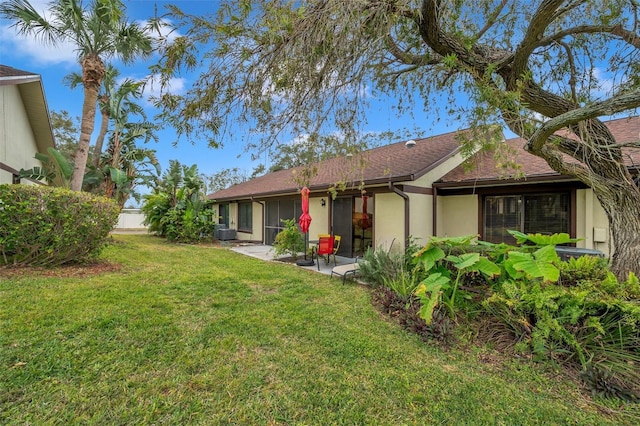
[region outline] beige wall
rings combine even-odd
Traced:
[[[425,245],[433,234],[433,196],[424,194],[419,194],[409,193],[410,207],[410,222],[409,235],[418,245]]]
[[[375,224],[374,241],[374,249],[381,248],[388,251],[392,243],[394,249],[404,249],[404,199],[395,193],[380,193],[375,195],[375,199],[374,220]]]
[[[437,235],[433,228],[433,195],[422,194],[407,192],[410,200],[410,219],[409,236],[413,238],[417,244],[426,244],[431,236]],[[464,160],[460,154],[456,154],[431,170],[427,173],[414,181],[404,183],[411,186],[433,189],[433,182],[439,179],[444,175],[456,167]],[[443,198],[439,196],[439,200]],[[464,222],[468,222],[467,218]]]
[[[329,233],[329,224],[328,220],[329,216],[329,197],[325,196],[323,197],[312,197],[309,201],[309,213],[312,219],[309,231],[309,240],[316,240],[319,233]],[[321,207],[321,199],[325,199],[325,207]]]
[[[605,253],[605,257],[610,255],[610,246],[613,242],[610,235],[608,220],[604,211],[591,189],[576,190],[576,237],[583,240],[577,243],[578,247],[600,250]]]
[[[451,237],[467,235],[476,235],[478,232],[478,195],[458,195],[456,196],[439,196],[437,200],[437,231],[436,236],[441,237],[451,236]]]
[[[37,148],[34,135],[24,108],[22,100],[17,87],[12,85],[0,86],[0,161],[18,171],[22,168],[29,169],[35,166],[41,166],[40,162],[34,158]],[[0,170],[0,183],[12,183],[12,174],[4,170]]]
[[[244,241],[262,241],[263,237],[263,205],[257,202],[252,202],[252,232],[244,232],[238,231],[236,234],[236,239]],[[229,222],[230,220],[229,228],[238,230],[238,203],[229,203]]]

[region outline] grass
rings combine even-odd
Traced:
[[[0,268],[0,341],[0,424],[249,424],[268,425],[311,424],[315,425],[368,424],[637,424],[637,405],[607,410],[582,393],[573,382],[545,373],[528,361],[484,362],[492,353],[487,349],[446,350],[425,344],[378,313],[371,305],[369,290],[287,264],[259,261],[223,248],[173,245],[149,236],[117,236],[100,257],[109,267],[87,272],[83,268],[15,271]]]

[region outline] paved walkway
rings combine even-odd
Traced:
[[[273,247],[271,246],[258,244],[246,244],[240,243],[230,248],[232,250],[238,253],[261,259],[267,261],[273,261],[278,259],[274,257]],[[330,275],[334,265],[332,256],[330,264],[323,259],[319,259],[320,265],[320,271],[318,271],[317,260],[314,260],[314,264],[309,266],[300,266],[300,267],[325,274]],[[337,265],[342,265],[356,262],[355,259],[341,256],[336,256]]]

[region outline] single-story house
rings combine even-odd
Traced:
[[[36,152],[47,154],[48,147],[54,147],[54,138],[44,90],[40,75],[6,66],[0,64],[0,183],[27,183],[29,179],[19,179],[19,169],[30,169],[43,164],[34,158]]]
[[[610,241],[607,218],[591,190],[579,181],[557,174],[542,160],[524,151],[525,140],[516,138],[505,141],[514,151],[516,162],[521,163],[523,178],[502,178],[493,155],[482,152],[469,159],[475,167],[469,170],[460,151],[460,137],[472,137],[470,131],[462,130],[441,135],[381,146],[350,157],[333,158],[309,166],[315,173],[306,184],[311,191],[309,206],[312,221],[309,234],[312,241],[321,233],[332,233],[342,237],[339,254],[349,256],[361,254],[367,247],[403,248],[411,238],[423,245],[432,236],[456,236],[474,234],[487,241],[504,241],[509,239],[506,229],[545,233],[568,232],[572,237],[583,238],[578,247],[599,249],[608,254]],[[237,239],[272,243],[283,226],[281,219],[297,218],[301,215],[300,176],[306,175],[303,166],[268,174],[208,195],[222,223],[237,231]],[[620,143],[639,141],[640,117],[609,121],[608,125]],[[637,174],[640,163],[640,152],[635,152],[629,159],[629,165]]]

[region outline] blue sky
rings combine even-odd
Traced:
[[[34,40],[18,37],[8,21],[0,19],[0,63],[13,67],[41,75],[50,111],[67,110],[73,117],[81,115],[82,92],[80,88],[72,90],[62,84],[63,77],[72,72],[80,72],[75,53],[70,46],[51,47]],[[176,136],[170,127],[159,132],[160,143],[151,143],[149,147],[156,150],[163,170],[167,168],[170,160],[174,159],[188,165],[197,164],[200,172],[209,175],[223,169],[237,167],[249,174],[260,162],[265,163],[264,153],[257,161],[251,161],[251,153],[244,153],[244,147],[250,135],[249,128],[237,127],[230,138],[226,140],[223,147],[216,149],[208,148],[205,142],[192,144],[184,140],[173,146]],[[418,128],[414,137],[424,137],[458,129],[457,123],[446,120],[438,120],[433,116],[427,118],[419,105],[415,117],[395,117],[392,112],[393,98],[384,99],[371,99],[371,107],[368,114],[371,125],[366,130],[373,132],[382,132],[407,128]],[[187,12],[204,14],[214,12],[219,2],[212,0],[180,0],[164,1],[142,0],[124,0],[130,20],[144,20],[153,16],[156,5],[160,16],[165,14],[165,4],[177,4]],[[114,63],[123,78],[143,79],[149,75],[148,66],[156,61],[157,57],[133,66],[124,66],[118,63]],[[182,76],[173,82],[172,91],[186,91],[196,76]],[[31,4],[40,12],[45,11],[48,0],[31,0]],[[157,111],[149,103],[145,103],[147,115],[152,118]],[[97,122],[92,139],[92,144],[97,134],[99,123]],[[396,140],[389,140],[382,143],[398,142]],[[291,135],[291,140],[295,140],[297,135]]]

